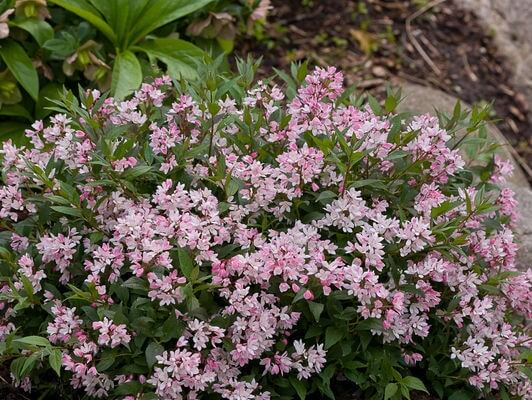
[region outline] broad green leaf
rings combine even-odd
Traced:
[[[104,34],[114,45],[118,45],[116,35],[112,28],[107,23],[96,9],[85,0],[50,0],[50,2],[63,8],[79,16],[94,26]]]
[[[142,15],[136,22],[133,28],[130,36],[127,45],[133,45],[137,43],[149,33],[160,27],[200,9],[215,0],[175,0],[171,1],[165,0],[152,0]]]
[[[52,368],[56,373],[59,377],[60,375],[61,363],[62,359],[62,355],[60,350],[56,349],[54,349],[49,355],[49,363]]]
[[[105,355],[96,365],[98,372],[103,372],[109,369],[114,363],[116,359],[117,358],[113,355]]]
[[[146,174],[152,170],[153,169],[151,166],[145,165],[142,165],[138,166],[134,166],[136,167],[126,169],[121,176],[125,179],[132,180]]]
[[[51,209],[60,213],[76,217],[81,217],[82,215],[81,210],[75,208],[63,206],[51,206]]]
[[[423,391],[427,393],[429,393],[424,384],[420,379],[413,376],[406,376],[408,377],[404,377],[401,381],[401,383],[411,389],[416,390]]]
[[[0,141],[5,141],[11,138],[13,142],[18,145],[22,145],[28,142],[28,140],[24,134],[25,129],[27,129],[28,125],[20,122],[0,122]]]
[[[117,55],[114,65],[112,75],[112,81],[111,92],[117,99],[121,99],[136,90],[142,82],[142,73],[141,66],[136,56],[131,51],[127,50]]]
[[[147,347],[145,353],[146,361],[148,365],[149,368],[156,364],[157,360],[156,361],[156,357],[164,352],[164,347],[158,343],[154,342],[151,342]]]
[[[289,381],[296,391],[296,392],[301,400],[305,400],[307,392],[306,383],[298,379],[294,376],[289,376]]]
[[[316,201],[319,202],[323,203],[325,204],[329,202],[333,200],[331,199],[336,199],[338,195],[332,191],[326,190],[324,191],[323,191],[316,197]],[[331,200],[330,201],[326,201],[329,200]]]
[[[411,399],[410,394],[410,392],[407,386],[401,385],[400,388],[402,396],[408,400],[410,400]]]
[[[41,352],[36,352],[32,354],[27,358],[26,358],[23,366],[21,372],[21,376],[26,376],[30,374],[30,373],[33,369],[39,357]]]
[[[307,304],[309,304],[309,308],[312,313],[314,317],[316,322],[318,322],[320,318],[321,313],[323,312],[324,306],[323,304],[311,301]]]
[[[391,398],[397,393],[398,389],[398,385],[395,383],[390,383],[385,387],[384,400],[392,399]]]
[[[331,326],[326,329],[325,336],[325,348],[328,349],[338,342],[343,336],[343,331],[338,328],[334,326]]]
[[[26,31],[35,39],[39,46],[43,46],[44,43],[54,37],[54,31],[52,27],[45,21],[34,18],[30,18],[22,20],[16,20],[12,22],[13,25]]]
[[[26,336],[28,337],[24,337],[16,339],[14,341],[19,343],[36,346],[41,347],[46,347],[50,346],[50,342],[46,338],[38,336]]]
[[[17,117],[21,117],[26,119],[30,121],[33,121],[34,119],[30,113],[25,107],[20,104],[14,104],[8,105],[4,104],[0,109],[0,115],[7,116]]]
[[[472,400],[473,398],[471,395],[466,392],[462,390],[458,391],[455,391],[452,395],[451,394],[448,400]]]
[[[181,78],[188,79],[193,79],[197,77],[197,61],[201,61],[205,56],[205,52],[191,43],[183,40],[172,38],[161,38],[157,39],[150,39],[137,46],[138,50],[145,52],[150,58],[154,58],[166,64],[168,74],[173,78],[177,79]]]
[[[194,268],[193,261],[187,249],[181,248],[180,247],[177,251],[178,255],[180,269],[184,276],[189,280],[192,272]]]
[[[10,71],[20,84],[30,95],[35,101],[38,97],[39,89],[39,82],[37,72],[30,59],[20,44],[12,40],[8,39],[9,40],[3,40],[0,44],[0,54]]]
[[[140,382],[136,381],[132,381],[125,383],[121,384],[115,388],[113,394],[117,396],[119,395],[138,394],[142,387],[142,385]]]

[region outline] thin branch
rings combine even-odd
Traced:
[[[421,56],[425,62],[429,65],[436,75],[440,76],[442,72],[436,65],[420,44],[415,37],[412,32],[412,21],[422,15],[428,11],[432,8],[446,1],[447,0],[433,0],[425,6],[421,8],[407,18],[405,23],[407,36],[412,44]]]

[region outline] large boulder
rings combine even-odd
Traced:
[[[528,106],[532,108],[532,0],[462,0],[455,3],[459,6],[468,9],[475,13],[488,32],[493,32],[495,42],[500,53],[506,57],[513,74],[513,84],[522,90],[527,99]],[[532,112],[529,116],[532,122]]]

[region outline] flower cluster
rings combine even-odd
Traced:
[[[469,171],[455,143],[461,140],[441,127],[437,119],[426,114],[406,121],[376,108],[353,106],[344,94],[342,74],[333,68],[315,69],[289,99],[273,80],[246,87],[246,79],[221,79],[213,90],[211,81],[176,85],[164,77],[145,84],[129,99],[121,102],[93,90],[82,97],[80,106],[65,105],[65,115],[54,116],[47,127],[37,122],[26,132],[31,144],[20,148],[7,141],[1,151],[4,182],[0,189],[2,235],[0,305],[0,338],[10,338],[4,352],[25,357],[39,349],[21,345],[42,334],[45,352],[61,352],[60,368],[67,372],[72,388],[100,398],[125,398],[198,399],[209,393],[228,400],[291,398],[307,390],[327,394],[336,373],[342,372],[369,396],[383,393],[384,387],[416,369],[432,372],[421,377],[429,389],[445,397],[442,380],[469,381],[468,391],[485,394],[502,390],[527,399],[532,393],[523,358],[532,343],[525,319],[532,317],[531,271],[520,273],[515,264],[517,247],[511,230],[518,219],[513,191],[496,187],[512,169],[477,141],[479,158],[489,173],[479,175]],[[38,376],[39,370],[15,368],[17,382]],[[37,323],[26,323],[28,318],[41,318]]]

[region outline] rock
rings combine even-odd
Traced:
[[[528,107],[532,108],[532,23],[532,0],[460,0],[456,4],[475,13],[488,32],[494,32],[494,39],[499,51],[507,58],[508,64],[513,71],[513,84],[525,93],[527,100]]]
[[[513,185],[508,186],[515,192],[516,196],[515,196],[519,203],[519,211],[520,217],[518,225],[515,230],[517,241],[520,246],[517,256],[517,265],[522,270],[532,269],[532,189],[520,187]]]
[[[518,211],[520,215],[520,219],[515,230],[516,237],[520,247],[517,258],[517,265],[519,269],[524,270],[532,267],[532,191],[528,182],[524,174],[512,156],[508,149],[509,145],[504,137],[496,127],[490,124],[488,127],[488,133],[495,142],[508,145],[500,148],[501,156],[512,161],[515,168],[514,174],[508,185],[516,194],[516,198],[519,203]],[[409,111],[415,114],[432,113],[436,110],[451,113],[455,104],[458,99],[439,90],[409,83],[403,82],[401,84],[405,98],[399,105],[399,111]]]
[[[399,111],[408,111],[416,113],[414,114],[433,113],[437,110],[451,114],[458,99],[437,89],[427,87],[406,82],[400,82],[403,92],[404,99],[399,106]],[[511,183],[519,187],[529,188],[529,184],[525,175],[512,155],[509,149],[510,145],[506,139],[498,129],[493,124],[488,124],[488,134],[494,142],[504,145],[499,150],[501,157],[510,160],[514,166],[514,173],[511,179]],[[466,103],[462,105],[469,107]]]

